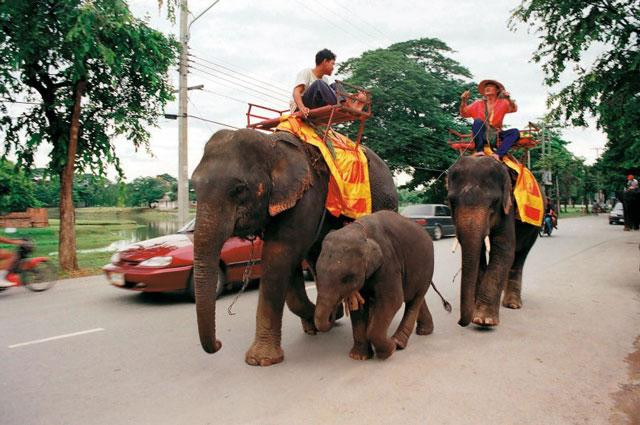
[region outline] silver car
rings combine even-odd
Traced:
[[[400,213],[425,228],[434,240],[438,240],[445,236],[455,236],[455,226],[451,216],[450,208],[446,205],[442,204],[413,204],[405,207],[401,209]]]

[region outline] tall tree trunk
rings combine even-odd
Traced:
[[[79,122],[81,107],[81,100],[86,88],[86,81],[81,80],[76,83],[74,90],[75,101],[71,121],[66,163],[60,177],[61,182],[60,193],[60,220],[59,243],[59,259],[60,267],[66,271],[72,271],[78,269],[76,250],[75,225],[75,212],[73,202],[73,180],[78,142]]]

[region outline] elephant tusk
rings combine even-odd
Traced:
[[[486,248],[486,252],[489,253],[490,253],[491,248],[490,244],[490,240],[488,236],[486,236],[484,240]]]

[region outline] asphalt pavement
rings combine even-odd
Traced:
[[[523,310],[501,309],[501,325],[492,330],[459,326],[459,276],[452,282],[460,264],[460,251],[451,253],[452,237],[435,242],[435,283],[455,309],[448,315],[431,289],[426,298],[434,318],[435,332],[428,336],[412,335],[407,348],[388,359],[357,362],[347,356],[352,343],[350,323],[343,319],[331,332],[314,336],[305,335],[297,318],[285,309],[283,332],[284,363],[266,368],[246,366],[243,355],[253,339],[258,291],[250,290],[239,298],[232,317],[226,311],[235,294],[226,294],[218,303],[218,336],[224,344],[220,352],[208,356],[199,346],[194,305],[178,294],[138,294],[110,286],[102,276],[61,281],[51,290],[36,294],[17,287],[0,294],[0,424],[106,424],[390,424],[613,424],[634,423],[631,415],[640,413],[640,288],[640,232],[624,232],[622,226],[609,226],[606,215],[561,220],[558,231],[536,242],[524,270]],[[313,284],[308,283],[310,298],[315,299]]]

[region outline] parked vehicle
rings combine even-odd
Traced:
[[[617,202],[612,210],[610,211],[609,216],[609,224],[624,224],[623,204],[621,202]]]
[[[16,247],[16,259],[8,269],[7,279],[16,286],[23,286],[32,291],[37,292],[45,291],[53,286],[57,280],[57,273],[55,268],[48,257],[30,257],[34,249],[32,240],[24,239],[22,243]],[[0,287],[0,292],[10,288],[8,287]]]
[[[121,250],[112,256],[111,263],[104,266],[103,270],[109,282],[114,286],[134,291],[151,292],[183,291],[193,299],[195,299],[193,276],[193,235],[195,224],[195,218],[174,234],[135,243]],[[262,241],[258,238],[253,243],[253,253],[250,241],[233,237],[223,245],[220,256],[217,291],[217,297],[227,288],[242,281],[245,268],[251,261],[250,279],[259,279],[262,272],[260,262],[262,250]]]
[[[425,229],[431,236],[434,240],[438,240],[445,236],[455,236],[455,226],[451,216],[451,212],[448,206],[441,204],[417,204],[407,206],[401,209],[400,213],[404,216],[414,221]]]

